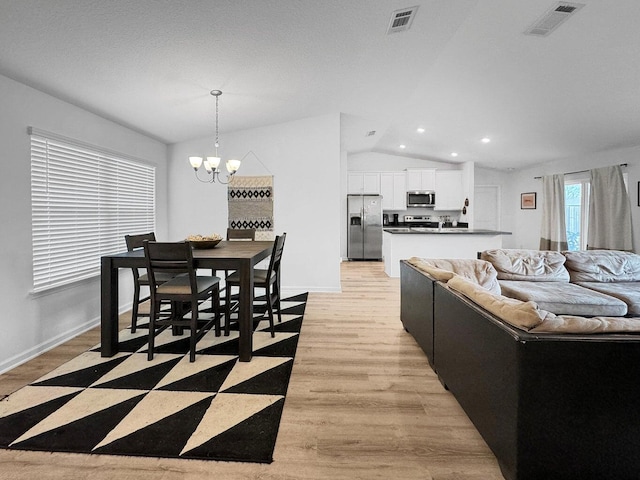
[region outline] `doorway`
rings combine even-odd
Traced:
[[[476,185],[474,189],[474,200],[476,205],[474,215],[474,229],[494,230],[499,231],[500,229],[501,206],[500,201],[500,185]]]

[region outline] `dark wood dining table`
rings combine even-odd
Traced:
[[[253,270],[256,264],[270,255],[273,247],[273,241],[223,241],[211,249],[193,249],[195,268],[215,270],[238,270],[240,277],[239,308],[238,318],[239,330],[239,361],[249,362],[252,356],[254,283]],[[101,357],[110,357],[118,353],[118,313],[119,309],[118,288],[118,269],[123,268],[145,268],[144,252],[139,250],[101,257]]]

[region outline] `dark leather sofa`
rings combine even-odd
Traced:
[[[443,384],[456,398],[496,456],[506,480],[640,479],[640,334],[532,334],[505,323],[465,297],[406,262],[401,262],[401,319],[406,330],[414,336]]]

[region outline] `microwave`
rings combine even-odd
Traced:
[[[435,191],[407,191],[407,207],[435,207]]]

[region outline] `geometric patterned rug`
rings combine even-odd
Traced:
[[[146,348],[148,331],[143,324],[134,335],[127,329],[119,333],[120,353],[110,358],[101,358],[98,345],[0,401],[0,448],[97,454],[166,457],[268,463],[273,462],[273,452],[306,304],[307,293],[282,300],[282,323],[275,322],[276,335],[273,339],[268,330],[268,321],[257,307],[254,320],[253,355],[251,362],[238,362],[238,325],[231,323],[231,335],[216,337],[212,330],[197,343],[196,361],[190,364],[188,352],[189,335],[173,336],[169,328],[157,336],[153,361],[147,361]]]

